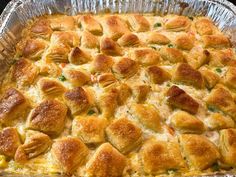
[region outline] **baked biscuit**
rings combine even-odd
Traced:
[[[50,22],[50,25],[53,30],[63,31],[68,30],[73,30],[75,27],[75,22],[73,17],[72,16],[60,15],[56,15],[51,18],[49,18]]]
[[[134,98],[135,102],[137,103],[141,103],[145,102],[146,98],[147,100],[148,95],[151,91],[151,87],[148,85],[137,85],[133,87],[132,91]]]
[[[131,77],[137,73],[138,71],[138,66],[137,62],[129,58],[128,58],[125,57],[121,58],[116,62],[115,63],[112,67],[112,71],[114,72],[117,77],[122,78],[127,78]]]
[[[22,56],[28,58],[35,60],[40,59],[41,59],[42,55],[44,51],[47,46],[47,44],[44,40],[38,39],[31,39],[27,40],[22,52]]]
[[[236,89],[236,67],[228,67],[228,69],[225,75],[224,82],[224,84],[230,88]]]
[[[151,66],[147,68],[147,70],[148,76],[151,82],[155,84],[161,84],[171,79],[171,76],[169,72],[168,72],[164,69],[158,66]]]
[[[80,116],[73,119],[72,128],[72,135],[76,137],[79,137],[84,143],[88,144],[92,144],[101,143],[105,141],[105,133],[106,119],[93,116],[86,116],[80,117]]]
[[[175,44],[177,47],[178,48],[184,50],[191,50],[194,46],[194,38],[187,34],[180,34],[182,35],[178,35],[175,40]]]
[[[16,118],[24,116],[25,112],[29,106],[30,106],[28,101],[27,100],[27,99],[21,92],[14,88],[8,88],[2,96],[0,102],[0,122],[3,124],[10,124],[12,120],[16,119]]]
[[[54,137],[60,134],[63,130],[66,118],[67,108],[64,104],[56,100],[44,100],[44,101],[40,103],[37,107],[35,107],[29,115],[27,122],[27,128],[40,131]]]
[[[226,116],[219,113],[213,113],[207,120],[207,124],[210,129],[215,130],[230,128],[233,128],[235,125],[234,121],[229,117]]]
[[[139,122],[147,128],[157,132],[160,132],[162,128],[161,127],[161,117],[158,110],[154,108],[155,107],[149,104],[133,104],[131,107],[132,115],[139,120]]]
[[[112,16],[106,16],[104,20],[104,23],[102,24],[104,33],[106,35],[110,38],[114,40],[116,40],[122,36],[124,34],[128,32],[129,32],[128,26],[123,19],[122,20],[119,16],[115,15],[110,15]]]
[[[128,33],[124,34],[121,38],[118,39],[117,43],[121,46],[125,47],[129,47],[138,46],[140,43],[138,36],[132,33]]]
[[[49,149],[52,143],[52,142],[49,136],[43,133],[34,131],[29,131],[27,136],[28,136],[25,141],[24,144],[20,145],[17,149],[14,158],[18,163],[24,163],[28,161],[28,160],[36,157],[43,153]]]
[[[83,15],[83,16],[79,18],[79,20],[83,29],[88,31],[92,33],[93,34],[98,35],[102,34],[102,28],[98,21],[95,19],[90,15]]]
[[[94,60],[92,62],[91,71],[92,73],[101,72],[105,72],[110,70],[114,62],[112,58],[112,57],[102,54],[97,54],[94,58]]]
[[[170,105],[184,110],[189,112],[193,114],[196,114],[198,112],[199,104],[196,100],[195,100],[183,90],[176,86],[172,86],[167,92],[167,101]]]
[[[69,108],[72,115],[77,115],[87,110],[89,107],[91,103],[91,101],[87,91],[81,87],[77,87],[75,88],[74,88],[65,92],[63,97],[64,99],[64,101]]]
[[[161,57],[166,61],[168,61],[170,63],[177,63],[182,62],[186,59],[185,58],[182,52],[179,50],[175,48],[163,47],[162,47],[159,52],[160,52]]]
[[[213,107],[222,111],[226,114],[230,116],[235,120],[236,118],[236,105],[234,101],[234,99],[232,95],[228,89],[223,86],[219,84],[220,85],[215,86],[215,87],[210,93],[207,97],[206,104],[207,102],[208,107]]]
[[[149,174],[157,175],[158,174],[167,172],[169,170],[180,170],[184,168],[185,164],[183,158],[182,159],[180,148],[178,144],[174,142],[168,142],[155,140],[151,139],[152,140],[147,140],[143,145],[140,151],[141,160],[143,165],[144,171]]]
[[[169,38],[163,34],[159,33],[160,32],[152,31],[154,32],[150,32],[148,36],[147,41],[148,44],[152,44],[165,45],[171,42]]]
[[[81,46],[87,48],[98,48],[99,46],[99,41],[97,37],[91,33],[87,31],[84,31],[81,36]]]
[[[73,64],[78,65],[80,65],[88,62],[92,60],[92,59],[91,55],[87,52],[83,50],[82,50],[78,47],[76,47],[72,49],[68,55],[68,61]]]
[[[125,104],[126,100],[132,95],[132,90],[127,84],[123,83],[121,83],[118,87],[119,92],[117,100],[118,105],[122,105]]]
[[[138,48],[140,49],[136,49],[132,52],[130,57],[136,61],[140,64],[144,66],[154,65],[159,63],[160,61],[160,56],[158,52],[152,49],[148,48],[140,48],[142,49]]]
[[[201,134],[205,129],[203,122],[199,120],[199,119],[192,115],[186,112],[182,111],[177,111],[179,112],[175,112],[171,117],[171,125],[176,129],[182,133],[194,133]]]
[[[111,145],[109,143],[105,143],[100,146],[97,149],[90,160],[88,161],[87,166],[87,171],[90,176],[99,177],[117,176],[122,176],[124,169],[127,163],[126,157],[123,155]]]
[[[197,31],[200,35],[212,35],[214,32],[214,26],[212,22],[213,21],[211,21],[208,19],[203,18],[201,19],[200,19],[195,22],[195,26]]]
[[[206,35],[202,37],[204,47],[209,48],[227,48],[231,46],[230,40],[228,39],[229,38],[223,35],[217,34],[215,35]]]
[[[167,22],[163,25],[165,25],[165,29],[169,30],[170,31],[177,31],[175,32],[182,31],[187,31],[189,28],[191,24],[189,19],[187,17],[181,16],[177,16],[173,17],[167,20]]]
[[[200,68],[199,71],[202,75],[204,79],[205,86],[209,89],[213,88],[213,87],[219,82],[220,78],[218,75],[206,67],[205,68],[204,66]]]
[[[207,50],[202,48],[202,47],[197,46],[195,47],[194,47],[190,50],[188,54],[185,55],[185,60],[189,65],[195,69],[199,68],[200,67],[205,64],[209,64],[208,63],[210,60],[210,52]]]
[[[113,116],[115,111],[117,107],[117,100],[119,93],[119,91],[117,89],[113,88],[111,89],[106,92],[102,93],[99,97],[98,105],[101,111],[103,117],[108,118],[112,117]]]
[[[30,28],[30,33],[35,37],[39,37],[47,39],[49,39],[53,31],[52,30],[50,26],[50,21],[47,19],[42,18],[37,20],[32,24],[32,26]]]
[[[31,61],[27,59],[21,58],[15,64],[12,69],[12,80],[17,82],[18,85],[22,87],[23,86],[28,86],[32,84],[33,84],[36,79],[38,75],[39,71],[38,67]]]
[[[66,90],[66,88],[59,82],[53,79],[47,78],[41,78],[38,82],[38,86],[42,96],[47,98],[47,97],[51,98],[49,97],[53,98],[58,96],[62,96],[62,95]]]
[[[82,86],[89,83],[91,79],[90,80],[90,75],[87,71],[80,69],[82,70],[74,69],[65,69],[64,71],[64,75],[67,80],[74,86],[77,87]]]
[[[220,139],[219,146],[223,161],[223,163],[224,163],[230,166],[235,167],[236,163],[236,154],[235,156],[236,151],[236,147],[235,143],[236,137],[236,129],[232,128],[228,129],[225,129],[220,131]]]
[[[194,69],[189,65],[185,63],[178,63],[176,67],[173,76],[172,74],[172,79],[173,81],[178,83],[179,82],[187,85],[191,85],[197,88],[203,88],[204,84],[204,80],[200,72],[199,71]]]
[[[126,118],[119,118],[110,124],[106,129],[106,133],[108,141],[121,152],[123,153],[127,153],[138,147],[139,145],[142,141],[142,132],[140,128],[138,127],[131,121]]]
[[[179,137],[180,143],[182,147],[184,154],[188,161],[190,166],[191,167],[197,170],[204,170],[210,167],[215,163],[216,163],[219,158],[220,160],[220,154],[215,144],[213,143],[205,137],[201,135],[186,134],[184,135],[180,135]]]
[[[148,20],[143,16],[139,14],[136,14],[129,16],[128,19],[129,24],[134,31],[137,32],[142,32],[150,30],[150,24]]]
[[[0,154],[6,155],[6,156],[10,157],[14,157],[15,153],[17,149],[21,144],[20,136],[19,135],[16,128],[10,127],[5,127],[0,133]]]
[[[117,82],[117,80],[115,76],[111,73],[106,73],[99,75],[97,81],[99,85],[99,86],[104,88],[110,86],[115,83]]]
[[[85,144],[78,138],[70,137],[65,137],[67,138],[62,138],[53,143],[51,151],[53,156],[53,157],[56,161],[61,167],[65,173],[70,174],[74,171],[85,162],[87,156],[89,152],[89,151]]]
[[[123,52],[121,47],[114,41],[110,38],[106,37],[103,37],[100,41],[100,48],[101,52],[107,55],[115,56],[119,56],[123,55]]]

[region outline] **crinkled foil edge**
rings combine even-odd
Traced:
[[[96,14],[105,12],[114,13],[130,13],[134,12],[139,13],[152,13],[155,15],[176,14],[188,16],[199,16],[201,15],[210,17],[215,23],[225,34],[229,35],[234,46],[236,46],[236,6],[226,0],[11,0],[0,16],[0,82],[2,81],[6,72],[13,61],[13,55],[15,50],[14,46],[19,41],[21,32],[27,23],[28,20],[45,14],[51,14],[60,13],[70,15],[74,15],[80,13],[86,13],[91,12]],[[206,175],[203,176],[210,176],[221,177],[219,176],[231,177],[236,176],[235,173],[227,172],[227,174],[221,173]],[[0,172],[0,176],[16,177],[17,176],[43,176],[41,175],[22,175],[3,173]],[[52,177],[56,176],[61,177],[64,175],[42,175],[45,176]]]

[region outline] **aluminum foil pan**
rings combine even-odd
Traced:
[[[45,14],[53,14],[58,13],[70,15],[75,15],[79,13],[84,13],[91,12],[96,14],[105,12],[116,13],[130,13],[134,12],[139,13],[152,13],[155,15],[176,14],[190,16],[209,16],[221,30],[230,37],[234,47],[236,46],[236,6],[226,0],[12,0],[7,6],[0,17],[0,82],[4,77],[4,76],[12,62],[15,49],[14,46],[20,40],[21,32],[24,28],[28,20]],[[236,175],[229,173],[225,174],[220,173],[212,175],[205,175],[208,176],[224,176],[231,177]],[[0,176],[18,176],[18,175],[2,173],[0,171]],[[33,176],[39,176],[38,174]]]

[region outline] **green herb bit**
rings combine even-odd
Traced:
[[[219,171],[220,169],[220,165],[219,167],[218,163],[214,163],[212,166],[212,170],[215,171]]]
[[[215,72],[222,73],[222,69],[220,68],[216,68],[215,70],[217,71]]]
[[[62,75],[57,78],[61,81],[66,81],[66,79],[64,75]]]
[[[158,22],[154,24],[154,28],[159,27],[163,26],[162,25],[162,24]]]
[[[218,112],[218,109],[215,107],[211,105],[207,105],[208,110],[212,112]]]
[[[169,48],[173,48],[174,47],[173,44],[168,44],[168,45]]]
[[[89,110],[87,114],[87,115],[91,115],[95,113],[95,111],[93,110]]]
[[[15,58],[14,61],[13,59],[11,64],[14,65],[17,61]]]
[[[153,46],[149,46],[155,50],[157,49],[157,48]]]
[[[194,18],[190,16],[188,18],[191,20],[195,19]]]

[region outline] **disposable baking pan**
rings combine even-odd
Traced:
[[[0,80],[1,82],[9,67],[13,61],[14,48],[15,44],[19,41],[21,32],[26,25],[28,20],[46,14],[59,14],[75,15],[79,13],[102,13],[106,12],[113,13],[151,13],[155,15],[178,14],[188,16],[206,16],[211,18],[221,31],[230,36],[230,37],[234,47],[236,46],[236,6],[226,0],[12,0],[5,8],[0,17]],[[227,172],[227,174],[221,173],[209,175],[210,176],[236,176],[236,174],[234,174]],[[0,171],[0,176],[19,176],[15,174],[7,174]],[[52,177],[61,176],[63,175],[49,175]],[[39,174],[34,176],[43,176]],[[26,174],[20,176],[27,176]]]

